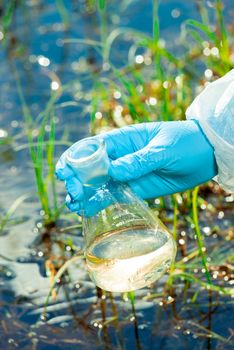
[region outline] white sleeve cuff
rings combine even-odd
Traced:
[[[215,155],[218,168],[218,174],[217,179],[215,178],[222,187],[228,192],[234,192],[234,69],[223,77],[210,84],[199,94],[188,108],[186,112],[186,119],[197,119],[203,131],[214,148]]]

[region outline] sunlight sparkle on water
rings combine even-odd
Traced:
[[[157,99],[154,97],[149,97],[149,104],[154,106],[155,105],[157,104]]]
[[[146,65],[150,65],[152,62],[152,60],[150,56],[146,56],[144,60],[145,64]]]
[[[0,129],[0,138],[4,138],[8,136],[8,134],[6,130],[2,129]]]
[[[171,11],[171,16],[174,18],[178,18],[181,14],[180,10],[176,8]]]
[[[180,245],[184,245],[185,244],[185,240],[183,239],[179,239],[179,243]]]
[[[95,114],[95,118],[99,120],[102,119],[102,113],[100,112],[96,112]]]
[[[50,86],[52,90],[56,91],[57,90],[58,90],[60,86],[58,82],[56,81],[52,81]]]
[[[46,57],[41,55],[39,56],[38,57],[38,61],[39,65],[44,66],[42,67],[46,67],[49,66],[50,62],[50,60]]]
[[[117,91],[114,91],[113,95],[115,99],[120,99],[121,97],[121,92],[116,90]]]
[[[219,49],[217,47],[213,47],[212,49],[211,47],[211,54],[216,57],[219,57]]]
[[[19,122],[17,120],[13,120],[11,123],[11,125],[13,128],[17,128],[19,126]]]
[[[210,56],[211,52],[210,48],[209,47],[205,47],[203,50],[204,57],[205,56]]]
[[[143,86],[141,85],[137,85],[136,90],[140,93],[144,92],[143,91]]]
[[[144,61],[144,57],[141,55],[137,55],[135,58],[136,63],[138,64],[142,64]]]
[[[208,226],[206,226],[202,228],[202,230],[207,236],[210,235],[211,231],[211,228]]]
[[[110,64],[107,62],[106,61],[103,65],[103,71],[108,71],[110,68]]]
[[[206,69],[204,73],[206,79],[210,80],[213,76],[213,71],[210,69]]]
[[[200,208],[203,210],[205,210],[207,206],[206,207],[206,203],[205,205],[204,203],[200,205]]]
[[[177,77],[176,75],[175,81],[178,86],[181,87],[183,83],[183,76],[182,75],[178,75]]]

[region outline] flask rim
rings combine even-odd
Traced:
[[[84,165],[84,166],[97,157],[105,148],[105,144],[104,139],[100,138],[89,138],[78,141],[74,144],[69,151],[66,156],[66,160],[68,164],[75,165]],[[73,152],[78,150],[79,148],[83,150],[85,146],[97,146],[97,148],[94,152],[87,156],[79,157],[81,158],[76,158],[72,156]]]

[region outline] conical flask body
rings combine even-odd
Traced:
[[[96,285],[105,290],[113,292],[123,292],[132,291],[150,285],[162,276],[169,268],[175,257],[176,251],[176,245],[171,234],[156,216],[152,212],[145,203],[132,192],[128,185],[113,181],[108,175],[109,160],[105,152],[102,141],[90,139],[96,144],[96,156],[99,160],[95,163],[95,167],[90,165],[95,161],[95,157],[86,158],[86,170],[82,161],[82,157],[77,158],[81,161],[76,164],[70,161],[75,156],[70,154],[68,161],[84,185],[84,200],[83,233],[85,241],[85,254],[89,275]],[[85,179],[85,171],[89,171]],[[101,158],[98,152],[102,153]]]

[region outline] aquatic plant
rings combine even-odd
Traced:
[[[11,221],[14,214],[17,209],[22,203],[25,200],[29,198],[29,194],[25,194],[20,196],[12,203],[12,204],[4,214],[0,215],[0,237],[2,233],[3,233],[5,228],[9,223]],[[15,225],[17,222],[17,220],[13,220],[12,224]],[[21,222],[21,220],[18,221]]]
[[[28,107],[25,101],[19,76],[15,67],[15,76],[17,84],[18,93],[20,98],[24,120],[25,130],[28,141],[28,147],[35,176],[35,179],[37,187],[37,191],[43,212],[44,225],[47,227],[54,225],[61,209],[58,205],[56,187],[56,181],[54,176],[55,166],[54,158],[55,136],[54,105],[61,92],[60,90],[52,91],[51,96],[45,108],[38,116],[35,121],[32,116]],[[49,131],[48,139],[46,133],[46,129],[50,130]]]

